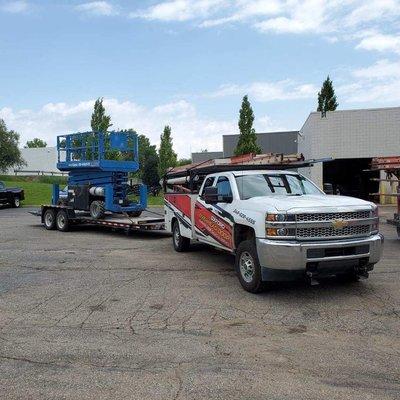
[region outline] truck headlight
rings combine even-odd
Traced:
[[[285,214],[267,214],[266,217],[266,221],[271,222],[282,222],[286,221],[287,215]]]
[[[266,235],[270,237],[284,237],[295,236],[295,229],[279,228],[267,228],[266,231]]]

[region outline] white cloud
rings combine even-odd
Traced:
[[[400,61],[391,61],[383,59],[367,67],[356,69],[350,72],[352,79],[349,83],[338,86],[337,91],[339,100],[343,98],[345,103],[358,103],[363,105],[368,104],[374,106],[398,104],[400,101],[400,81],[399,77],[400,65]]]
[[[381,52],[389,51],[393,52],[400,53],[400,35],[395,35],[376,33],[370,33],[360,41],[360,43],[355,48],[369,50],[373,50]]]
[[[224,6],[229,2],[226,0],[173,0],[162,2],[143,10],[130,13],[130,17],[135,18],[141,18],[150,20],[173,21],[184,21],[207,16],[211,13],[217,11],[220,7]]]
[[[368,67],[358,69],[353,71],[353,75],[358,78],[371,79],[376,79],[378,80],[390,78],[395,79],[399,79],[400,67],[400,61],[392,62],[386,59],[378,61],[374,64]]]
[[[222,146],[222,134],[237,133],[237,120],[219,120],[200,116],[193,105],[183,100],[156,106],[151,109],[129,101],[120,101],[112,98],[103,100],[106,110],[111,116],[113,124],[113,129],[120,129],[135,128],[138,133],[147,135],[153,143],[158,145],[160,136],[164,126],[168,124],[172,127],[174,146],[180,157],[188,157],[192,151],[198,151],[206,146],[210,150],[220,150]],[[21,144],[35,137],[43,138],[50,145],[54,145],[57,135],[81,131],[86,131],[90,129],[90,118],[93,108],[94,100],[80,102],[76,104],[58,103],[48,103],[38,110],[25,109],[20,111],[9,108],[0,108],[0,118],[4,119],[8,127],[15,130],[21,134]]]
[[[220,88],[213,92],[207,94],[204,96],[214,98],[232,96],[241,96],[248,94],[253,99],[260,102],[265,102],[279,100],[291,100],[309,98],[314,97],[318,91],[318,88],[312,84],[299,84],[289,79],[273,82],[255,82],[243,85],[231,84],[222,85]]]
[[[133,12],[129,15],[134,18],[142,18],[147,20],[175,22],[190,21],[201,28],[208,28],[236,23],[243,23],[263,33],[290,34],[314,34],[334,35],[334,41],[341,40],[357,40],[359,48],[370,50],[389,51],[399,51],[398,39],[393,32],[398,28],[398,17],[400,13],[400,0],[379,0],[367,2],[364,0],[232,0],[166,0],[158,2],[150,7]],[[360,33],[374,30],[375,35],[360,38]]]
[[[76,10],[82,12],[95,16],[110,16],[115,15],[118,13],[117,12],[113,5],[106,1],[91,1],[93,2],[88,2],[80,4],[75,7]]]
[[[28,2],[24,1],[20,1],[16,0],[18,1],[10,1],[5,3],[0,6],[0,10],[5,12],[18,14],[19,13],[23,13],[29,10],[29,6]]]

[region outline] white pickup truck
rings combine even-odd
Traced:
[[[223,172],[207,175],[197,194],[172,192],[165,195],[165,217],[166,229],[172,233],[174,249],[179,252],[188,250],[191,241],[202,242],[235,254],[235,266],[241,284],[245,290],[255,293],[261,291],[266,281],[281,281],[307,278],[316,283],[320,277],[335,275],[357,280],[361,276],[366,277],[381,257],[383,246],[383,237],[379,232],[379,220],[377,206],[370,202],[350,197],[327,195],[309,180],[299,173],[286,170],[252,170]]]

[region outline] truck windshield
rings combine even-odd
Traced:
[[[301,175],[281,174],[252,174],[250,175],[237,176],[236,180],[239,193],[241,199],[244,200],[254,197],[260,196],[283,195],[297,195],[314,194],[323,195],[323,192],[318,189],[315,185]]]

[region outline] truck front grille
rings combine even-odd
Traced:
[[[302,228],[297,228],[297,237],[303,239],[313,239],[311,238],[320,239],[325,239],[341,237],[353,237],[366,236],[370,234],[371,230],[370,225],[363,225],[359,226],[348,226],[341,229],[335,229],[332,227],[324,227]]]
[[[296,215],[296,222],[310,222],[329,221],[341,219],[346,220],[363,219],[371,217],[371,211],[367,210],[362,211],[347,212],[327,213],[304,213]]]

